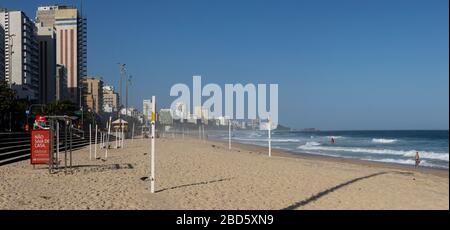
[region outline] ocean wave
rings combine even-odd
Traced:
[[[255,138],[262,137],[267,134],[263,134],[258,132],[253,132],[251,133],[250,133],[249,137],[251,138]]]
[[[374,138],[373,140],[372,138],[372,142],[377,143],[387,144],[394,143],[398,141],[397,139],[378,139]]]
[[[396,159],[388,158],[385,158],[381,159],[367,159],[371,161],[372,161],[388,163],[402,164],[407,165],[415,165],[415,160],[411,159]],[[422,160],[420,164],[420,166],[433,167],[441,167],[441,168],[443,167],[438,165],[432,164],[430,163],[425,160]]]
[[[360,148],[354,147],[356,148],[346,147],[338,147],[316,146],[312,145],[304,144],[306,145],[299,146],[298,149],[304,150],[335,151],[344,152],[365,153],[376,154],[395,155],[400,156],[409,157],[413,158],[416,154],[417,150],[411,150],[407,151],[387,149],[378,149]],[[438,160],[445,161],[449,162],[449,153],[424,152],[418,152],[421,158]]]
[[[357,159],[361,160],[378,162],[387,163],[391,163],[409,165],[415,165],[415,160],[413,159],[402,159],[382,158],[378,159],[376,158],[369,158],[350,156],[326,153],[319,153],[312,151],[305,151],[303,152],[309,154],[318,155],[332,157],[350,159]],[[426,160],[421,160],[420,166],[430,167],[437,168],[441,168],[448,169],[448,166],[446,166],[435,164],[430,163]]]
[[[337,139],[342,139],[345,137],[341,136],[327,136],[328,139],[332,139],[330,138]]]
[[[312,146],[310,147],[315,146],[320,146],[321,144],[317,142],[308,142],[303,146]]]
[[[236,138],[236,137],[232,139],[235,140],[239,141],[254,142],[266,142],[269,140],[266,138],[257,139],[255,138]],[[270,141],[275,142],[292,142],[296,143],[301,141],[298,139],[273,139]]]

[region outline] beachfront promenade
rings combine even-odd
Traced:
[[[74,167],[71,173],[60,172],[51,175],[45,166],[38,166],[34,170],[28,160],[6,165],[0,167],[0,209],[132,209],[375,209],[449,209],[449,184],[448,173],[431,173],[378,165],[352,163],[341,160],[323,160],[319,158],[306,158],[290,157],[275,150],[272,159],[267,156],[265,149],[252,146],[234,145],[232,151],[228,150],[228,144],[187,138],[181,139],[162,138],[156,140],[156,194],[149,193],[150,148],[148,139],[125,140],[125,149],[109,149],[107,160],[89,160],[89,147],[74,151]],[[99,150],[99,154],[102,158],[105,150]]]

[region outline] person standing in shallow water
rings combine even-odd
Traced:
[[[416,152],[415,161],[415,168],[418,168],[420,163],[421,162],[420,157],[418,152]]]

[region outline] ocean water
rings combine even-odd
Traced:
[[[273,148],[287,150],[295,154],[304,153],[345,158],[410,165],[415,165],[415,155],[418,151],[422,160],[420,165],[424,166],[438,168],[449,168],[449,131],[325,131],[311,132],[289,131],[272,131],[272,144]],[[258,145],[267,147],[268,131],[232,131],[232,138],[233,142]],[[209,132],[208,136],[213,139],[224,140],[228,140],[228,132]],[[335,144],[331,143],[331,138],[335,138]]]

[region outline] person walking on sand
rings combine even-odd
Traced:
[[[421,161],[420,158],[419,152],[416,152],[415,161],[415,168],[418,168]]]

